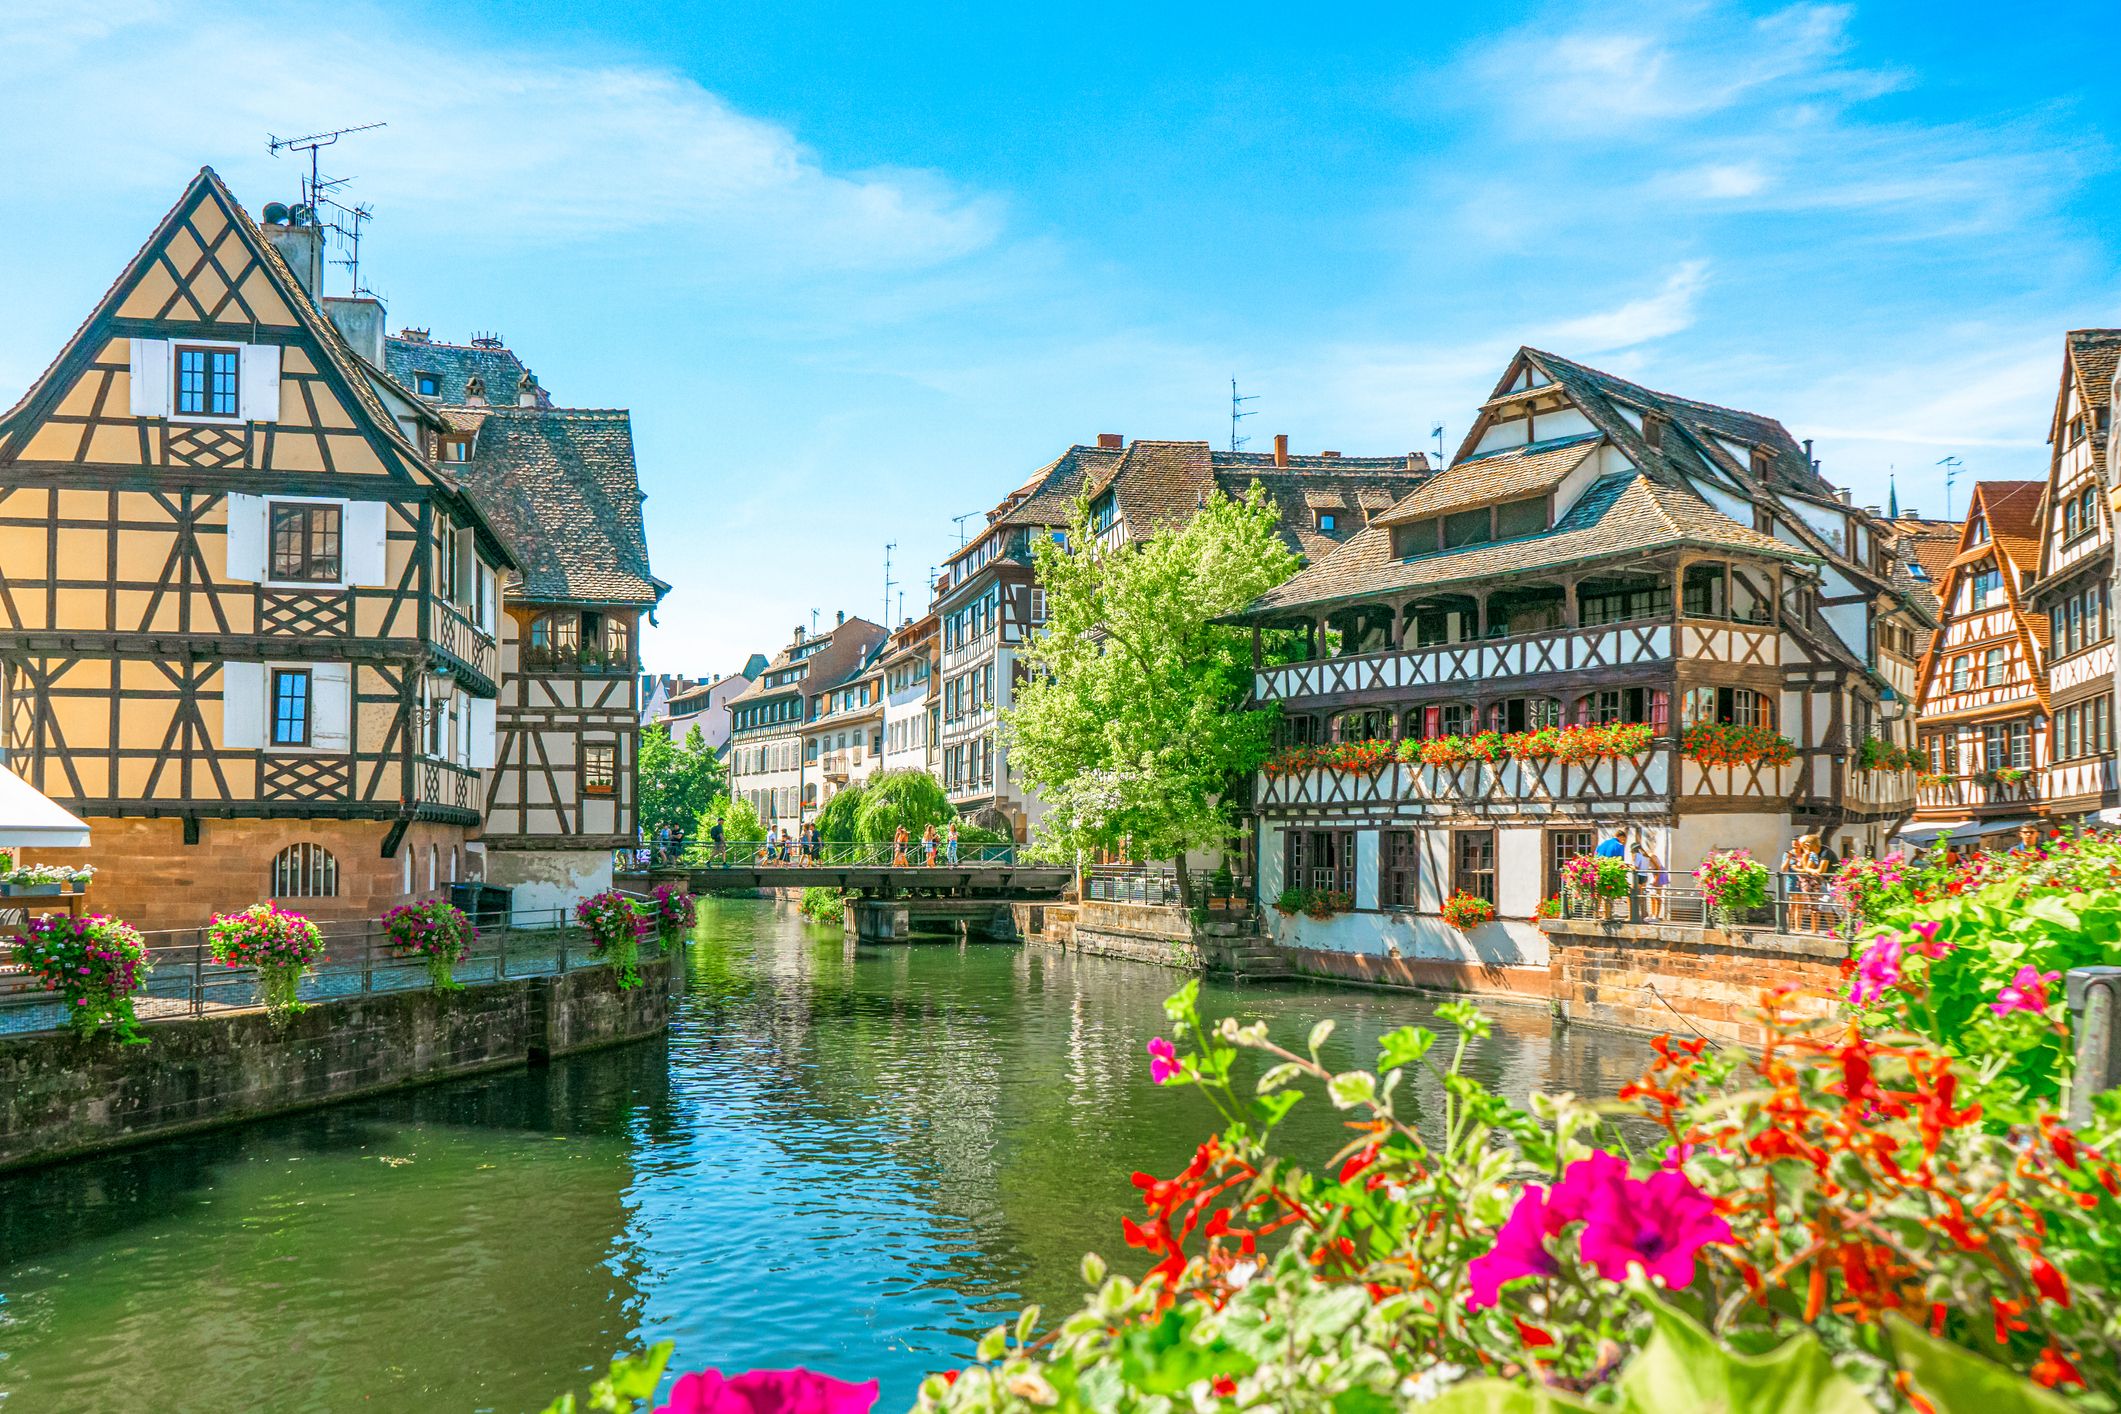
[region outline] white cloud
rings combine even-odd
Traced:
[[[1557,352],[1600,353],[1629,348],[1685,330],[1694,323],[1696,300],[1708,284],[1708,262],[1694,259],[1673,270],[1656,294],[1633,299],[1613,308],[1550,325],[1535,332],[1534,341],[1554,346]]]
[[[473,222],[482,248],[557,246],[627,233],[685,244],[703,262],[740,250],[762,267],[869,270],[943,265],[991,247],[1003,228],[1000,203],[924,172],[830,170],[786,128],[741,113],[682,73],[638,63],[577,58],[529,49],[467,53],[449,37],[415,30],[383,14],[287,4],[258,19],[240,9],[117,0],[0,17],[9,82],[0,91],[0,159],[49,190],[167,186],[206,154],[249,202],[286,195],[298,176],[292,162],[265,159],[261,138],[388,117],[389,127],[353,137],[326,155],[325,171],[358,172],[357,197],[381,207],[408,235],[465,234]],[[170,74],[239,74],[209,101],[172,87]],[[55,141],[47,118],[67,113],[66,131]]]

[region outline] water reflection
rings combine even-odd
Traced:
[[[922,1372],[966,1357],[971,1335],[1026,1299],[1054,1307],[1073,1300],[1086,1247],[1122,1259],[1116,1222],[1134,1203],[1130,1172],[1179,1168],[1214,1122],[1200,1096],[1151,1086],[1143,1052],[1177,976],[1149,967],[1034,950],[949,943],[857,951],[838,934],[761,903],[709,902],[668,1041],[570,1058],[542,1072],[497,1075],[0,1181],[0,1402],[8,1410],[79,1408],[530,1410],[617,1348],[669,1337],[690,1364],[810,1366],[886,1382],[885,1408],[903,1407]],[[1646,1047],[1587,1032],[1551,1036],[1544,1016],[1498,1010],[1496,1033],[1471,1056],[1474,1072],[1518,1097],[1536,1087],[1608,1094],[1640,1068]],[[1367,1062],[1380,1032],[1432,1016],[1427,1003],[1397,995],[1291,987],[1205,990],[1207,1010],[1263,1017],[1292,1042],[1326,1014],[1340,1022],[1328,1059]],[[1290,1148],[1323,1155],[1345,1138],[1334,1111],[1307,1100],[1285,1126]],[[1428,1082],[1407,1087],[1432,1114],[1441,1100]]]

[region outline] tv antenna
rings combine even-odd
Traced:
[[[1437,450],[1437,461],[1439,468],[1443,465],[1444,457],[1444,424],[1439,422],[1433,425],[1431,434],[1435,439]]]
[[[986,513],[981,511],[962,514],[952,518],[960,533],[960,549],[969,541],[963,524],[968,520]]]
[[[1230,452],[1237,452],[1249,441],[1248,437],[1240,435],[1239,426],[1241,419],[1257,415],[1257,409],[1245,409],[1244,404],[1257,401],[1260,395],[1240,395],[1238,381],[1233,377],[1231,381],[1231,419]]]
[[[888,634],[894,621],[891,612],[891,597],[895,583],[892,577],[892,554],[896,547],[895,542],[887,542],[885,549],[883,614],[882,623]]]
[[[327,263],[345,267],[349,270],[350,293],[354,295],[373,294],[372,290],[362,284],[359,273],[360,244],[362,225],[374,215],[370,204],[360,203],[349,206],[327,196],[319,199],[319,206],[335,213],[334,218],[323,223],[337,238],[339,247],[347,253],[343,258],[330,259]]]
[[[1952,520],[1952,490],[1959,472],[1963,465],[1962,459],[1955,455],[1949,455],[1938,460],[1935,464],[1945,468],[1946,503],[1947,507],[1946,520]]]
[[[311,172],[305,183],[303,197],[304,202],[313,206],[322,196],[327,186],[320,178],[318,167],[318,151],[334,144],[345,135],[387,127],[386,122],[377,122],[285,139],[268,134],[268,150],[276,157],[284,150],[309,152]],[[328,185],[336,186],[341,183],[335,182]]]

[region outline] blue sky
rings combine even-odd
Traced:
[[[2117,88],[2098,87],[2112,4],[2049,5],[2029,24],[1974,5],[1116,6],[406,4],[254,7],[141,0],[0,0],[0,169],[10,173],[0,256],[0,402],[36,375],[197,165],[213,164],[252,208],[294,193],[295,165],[266,155],[264,137],[385,119],[388,129],[348,139],[328,168],[377,209],[363,257],[394,319],[455,339],[498,329],[563,402],[633,409],[657,570],[675,586],[646,642],[651,668],[726,671],[818,610],[880,614],[886,541],[913,610],[962,513],[982,511],[1068,444],[1099,433],[1227,440],[1229,379],[1258,395],[1255,446],[1284,431],[1297,449],[1392,454],[1458,437],[1516,344],[1537,343],[1672,391],[1777,415],[1868,503],[1899,467],[1902,505],[1941,511],[1940,456],[1962,457],[1968,476],[2039,477],[2065,328],[2121,323]]]

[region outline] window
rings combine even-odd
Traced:
[[[234,348],[179,345],[176,349],[175,410],[178,414],[235,418],[239,409],[239,351]]]
[[[1502,504],[1495,509],[1496,539],[1508,539],[1540,533],[1547,528],[1547,508],[1544,498],[1531,498]]]
[[[1102,534],[1112,528],[1118,521],[1119,515],[1115,497],[1110,491],[1093,501],[1090,511],[1090,528],[1093,534]]]
[[[1393,909],[1412,909],[1418,906],[1419,854],[1418,833],[1411,830],[1384,830],[1380,842],[1380,902],[1383,907]]]
[[[1344,894],[1352,898],[1355,890],[1354,831],[1306,829],[1289,830],[1284,838],[1285,886]]]
[[[1578,699],[1576,721],[1580,724],[1648,723],[1662,727],[1667,715],[1666,696],[1662,690],[1632,687],[1597,691]]]
[[[531,666],[552,666],[575,658],[580,634],[580,617],[572,612],[556,611],[538,616],[531,624],[526,659]]]
[[[470,460],[471,440],[463,437],[445,437],[441,442],[441,452],[442,460],[449,463],[462,463]]]
[[[1556,699],[1545,697],[1514,697],[1493,704],[1491,711],[1491,729],[1505,732],[1519,732],[1560,725],[1562,720],[1561,705]]]
[[[2000,646],[1985,650],[1983,669],[1983,685],[1993,687],[2003,685],[2006,679],[2005,652]]]
[[[1403,559],[1434,552],[1438,549],[1440,522],[1435,517],[1392,528],[1393,556]]]
[[[605,622],[605,650],[610,666],[623,669],[629,665],[631,656],[631,629],[628,622],[614,616]]]
[[[438,375],[427,372],[416,372],[414,376],[415,390],[418,395],[428,397],[440,396],[440,381]]]
[[[1491,522],[1491,513],[1487,507],[1446,516],[1443,520],[1443,544],[1446,549],[1489,542],[1494,538]]]
[[[1319,511],[1316,518],[1317,528],[1322,533],[1333,533],[1337,527],[1337,516],[1335,512]]]
[[[1663,616],[1671,609],[1671,592],[1668,580],[1628,587],[1580,591],[1580,623],[1586,627]]]
[[[1976,571],[1971,580],[1972,606],[1976,610],[1988,607],[1993,600],[2001,597],[2002,581],[2000,570],[1995,565],[1988,565]]]
[[[1453,832],[1453,892],[1464,892],[1495,903],[1495,832],[1491,830],[1461,830]]]
[[[282,849],[272,860],[270,898],[300,898],[333,897],[338,894],[338,875],[335,857],[322,845],[311,842],[297,842]]]
[[[1039,587],[1033,587],[1029,592],[1029,619],[1032,624],[1041,624],[1046,621],[1047,615],[1046,591]]]
[[[1693,617],[1723,618],[1728,616],[1728,604],[1725,567],[1721,564],[1694,564],[1686,567],[1683,576],[1683,613]]]
[[[1598,843],[1597,832],[1593,830],[1573,829],[1547,831],[1547,854],[1543,897],[1555,897],[1561,894],[1563,886],[1563,867],[1570,858],[1594,854]]]
[[[1688,690],[1683,703],[1683,725],[1688,726],[1704,723],[1725,723],[1767,728],[1774,727],[1774,710],[1770,695],[1752,689],[1703,687]]]
[[[1969,545],[1978,545],[1987,543],[1990,538],[1985,516],[1976,515],[1973,520],[1969,529],[1968,540]]]
[[[2069,445],[2074,448],[2085,440],[2087,433],[2087,425],[2084,417],[2080,415],[2071,419],[2068,425]]]
[[[332,505],[294,503],[271,503],[269,509],[271,559],[270,574],[273,580],[316,583],[336,583],[341,577],[342,507]]]
[[[1971,670],[1972,660],[1970,655],[1960,655],[1953,659],[1951,665],[1951,691],[1960,692],[1968,690],[1971,683]]]
[[[275,669],[272,678],[273,725],[272,740],[274,745],[306,746],[310,743],[311,731],[311,675],[308,669]]]
[[[591,742],[584,745],[583,787],[585,794],[603,796],[613,795],[615,786],[616,744]]]

